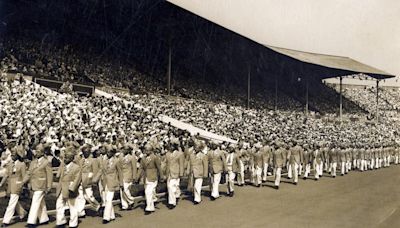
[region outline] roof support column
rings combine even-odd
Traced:
[[[248,78],[247,85],[248,89],[247,94],[247,109],[251,108],[250,107],[250,91],[251,87],[250,86],[251,80],[251,76],[250,67],[248,67]]]
[[[340,77],[340,108],[339,106],[340,110],[340,114],[339,112],[340,118],[340,122],[342,122],[343,110],[343,105],[342,101],[343,103],[342,98],[343,100],[342,95],[343,97],[342,92],[342,83],[343,79],[344,78]]]
[[[275,76],[275,108],[274,106],[275,111],[277,111],[278,101],[278,78],[276,74]]]
[[[306,116],[308,116],[309,108],[309,85],[308,78],[306,75],[306,99],[305,112]]]
[[[378,124],[379,120],[379,80],[376,80],[376,121]]]
[[[169,44],[169,50],[168,63],[167,82],[167,87],[168,95],[170,95],[171,91],[171,70],[172,54],[171,41]]]

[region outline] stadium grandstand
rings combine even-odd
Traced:
[[[37,212],[48,210],[48,214],[56,217],[55,225],[66,226],[65,208],[69,208],[69,227],[77,227],[86,215],[102,217],[103,224],[120,219],[114,212],[114,204],[119,204],[122,210],[137,210],[136,204],[145,205],[145,214],[154,213],[155,198],[167,198],[169,209],[174,209],[180,196],[180,191],[193,197],[194,204],[199,204],[200,191],[209,188],[211,201],[219,198],[219,184],[226,186],[228,196],[233,197],[233,188],[240,185],[269,186],[279,190],[281,173],[297,186],[299,177],[317,179],[338,174],[379,169],[400,163],[400,127],[397,117],[400,107],[399,88],[383,86],[379,83],[396,76],[351,58],[296,50],[269,45],[257,37],[176,0],[94,1],[35,0],[1,2],[1,11],[9,14],[0,18],[0,138],[1,168],[0,197],[10,197],[9,201],[0,200],[0,213],[4,227],[15,221],[20,225],[17,215],[31,227],[52,222],[47,216]],[[199,182],[193,167],[199,158],[204,159],[201,170],[210,168],[204,175],[204,182]],[[371,81],[370,85],[350,85],[342,82],[347,78],[360,78]],[[177,177],[173,177],[171,161],[179,165]],[[20,178],[14,190],[10,186],[11,178]],[[46,179],[43,189],[33,189],[42,179]],[[239,163],[236,171],[231,170],[234,157]],[[223,172],[216,169],[218,161],[223,165]],[[16,170],[24,170],[20,177],[16,176]],[[338,83],[329,83],[332,78],[336,78]]]

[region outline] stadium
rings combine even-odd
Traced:
[[[399,227],[399,192],[396,186],[399,182],[400,136],[399,114],[400,94],[396,75],[350,57],[289,48],[266,43],[266,39],[247,28],[251,22],[227,20],[219,16],[238,3],[213,3],[221,7],[181,0],[89,1],[42,0],[26,1],[0,1],[0,57],[1,61],[0,94],[0,198],[0,215],[3,227],[90,227],[114,226],[159,227],[163,226],[210,227]]]

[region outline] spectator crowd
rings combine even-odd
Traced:
[[[361,113],[355,121],[354,115],[345,115],[344,122],[339,122],[334,113],[324,114],[313,112],[304,115],[299,102],[283,94],[277,102],[286,108],[274,110],[264,108],[274,106],[273,102],[262,102],[263,96],[255,95],[252,108],[248,109],[240,105],[244,102],[227,92],[213,100],[214,91],[182,83],[183,87],[175,90],[171,96],[163,95],[161,83],[145,77],[130,68],[114,65],[108,60],[94,60],[88,55],[78,55],[68,46],[56,50],[26,41],[18,45],[19,41],[11,40],[2,44],[2,49],[6,50],[1,62],[2,71],[16,71],[28,74],[38,74],[64,81],[77,81],[89,79],[97,83],[105,83],[115,87],[132,87],[131,81],[142,92],[135,94],[112,94],[120,99],[97,96],[79,96],[75,94],[57,92],[22,79],[18,81],[4,80],[0,81],[0,118],[1,186],[7,185],[9,202],[3,218],[3,226],[10,225],[15,212],[32,227],[49,222],[45,200],[52,193],[56,198],[56,222],[58,226],[66,226],[65,208],[69,209],[69,227],[78,227],[78,218],[86,216],[86,210],[93,210],[101,216],[105,224],[115,219],[113,200],[119,197],[122,210],[132,210],[135,200],[131,190],[138,186],[143,186],[146,203],[145,214],[154,213],[157,199],[156,188],[165,181],[168,198],[168,206],[171,210],[178,205],[182,189],[192,193],[194,205],[201,203],[203,185],[209,184],[212,201],[220,197],[219,185],[225,183],[228,196],[233,197],[235,187],[250,184],[257,187],[266,186],[268,175],[274,178],[272,188],[279,189],[281,176],[285,171],[297,186],[299,177],[318,180],[325,171],[334,178],[338,170],[342,176],[352,170],[365,171],[377,169],[399,163],[399,124],[388,116],[383,116],[379,122],[370,121]],[[160,115],[166,115],[210,132],[237,140],[237,144],[212,140],[178,129],[161,120]],[[354,89],[346,89],[345,96],[362,103],[361,108],[373,112],[375,99],[371,99],[372,89],[367,88],[364,94]],[[396,106],[397,92],[384,89],[381,95],[386,102],[382,107],[389,110]],[[31,205],[28,213],[20,203],[24,189],[31,190]],[[315,99],[313,105],[319,110],[329,110],[326,104]],[[56,193],[52,192],[53,181],[57,183]],[[51,167],[57,168],[57,175],[53,176]],[[141,93],[146,90],[152,93]]]

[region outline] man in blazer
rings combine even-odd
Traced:
[[[358,157],[359,170],[362,172],[365,170],[365,149],[360,146],[359,148]]]
[[[290,148],[288,152],[287,158],[291,167],[292,176],[294,177],[293,180],[295,185],[297,185],[298,181],[299,172],[299,168],[301,163],[302,158],[303,150],[300,146],[298,146],[296,141],[293,142],[293,147]]]
[[[245,147],[242,141],[240,141],[238,145],[237,151],[235,152],[239,158],[239,164],[240,162],[239,169],[237,175],[237,182],[238,186],[243,186],[245,183],[245,178],[244,173],[245,169],[244,162],[247,152],[245,149]]]
[[[189,175],[192,175],[194,180],[193,192],[194,198],[194,203],[195,205],[200,203],[201,201],[201,194],[203,179],[208,177],[208,166],[209,168],[208,160],[207,156],[202,152],[204,148],[204,145],[200,143],[195,143],[194,154],[190,154],[189,171]]]
[[[233,197],[234,195],[234,182],[236,174],[237,173],[239,172],[240,166],[240,161],[239,156],[236,152],[235,146],[231,143],[228,148],[228,152],[229,152],[226,157],[227,171],[226,177],[227,183],[227,192],[228,196]]]
[[[339,153],[339,157],[341,168],[341,176],[343,176],[346,172],[346,151],[344,146],[343,144],[340,148]]]
[[[226,160],[225,156],[224,151],[219,148],[216,142],[212,142],[212,150],[209,151],[208,154],[210,166],[211,171],[210,169],[212,183],[211,190],[211,200],[215,200],[215,199],[219,198],[219,186],[221,179],[221,175],[226,172]]]
[[[133,146],[127,144],[122,148],[123,156],[120,158],[121,160],[123,179],[123,189],[120,189],[121,202],[121,206],[123,210],[131,210],[134,203],[134,199],[132,195],[131,196],[130,187],[131,187],[133,182],[136,182],[137,178],[137,163],[136,156],[132,154],[133,148]]]
[[[168,208],[171,209],[175,208],[176,204],[176,199],[180,197],[181,192],[179,186],[180,181],[180,177],[182,177],[184,173],[184,156],[183,152],[179,149],[179,139],[175,138],[171,140],[171,148],[172,152],[168,151],[166,154],[166,176],[167,180],[168,198]]]
[[[47,212],[47,208],[45,202],[45,195],[51,190],[53,178],[52,170],[48,161],[44,155],[44,148],[42,144],[38,144],[34,152],[34,159],[31,163],[28,170],[28,174],[24,180],[24,184],[29,181],[33,194],[27,222],[29,227],[36,227],[37,221],[38,219],[40,224],[47,224],[49,220]]]
[[[277,142],[276,145],[276,149],[274,150],[273,157],[274,172],[275,176],[275,181],[274,186],[275,184],[275,189],[279,189],[280,182],[281,176],[281,172],[283,167],[286,163],[286,158],[285,153],[286,155],[286,150],[284,147],[283,143],[279,142]]]
[[[330,173],[333,178],[337,177],[336,176],[336,172],[338,159],[338,148],[332,144],[329,152],[330,168]]]
[[[270,161],[272,158],[272,148],[266,144],[268,143],[266,141],[265,144],[261,149],[261,153],[263,158],[264,164],[263,169],[262,182],[266,182],[267,180],[268,173],[268,169]]]
[[[64,155],[64,161],[59,168],[59,180],[56,192],[57,201],[56,202],[56,225],[60,227],[65,225],[67,222],[65,215],[65,209],[68,205],[70,213],[69,227],[78,227],[78,217],[79,213],[76,199],[78,195],[78,189],[81,183],[82,177],[82,171],[81,166],[75,163],[74,161],[76,153],[75,148],[71,147],[66,147]]]
[[[16,210],[18,214],[20,219],[22,219],[26,216],[27,212],[23,208],[19,202],[19,198],[23,185],[23,179],[26,174],[26,166],[23,161],[24,155],[24,151],[18,149],[14,149],[11,154],[11,157],[13,162],[9,163],[5,170],[7,170],[0,184],[0,188],[7,181],[8,184],[7,189],[7,193],[10,197],[6,211],[3,217],[3,222],[2,226],[5,227],[9,225],[13,216]]]
[[[154,204],[157,184],[160,176],[161,178],[163,175],[161,168],[161,163],[159,158],[154,154],[154,150],[155,150],[154,146],[149,143],[147,143],[144,148],[145,150],[145,157],[142,158],[140,164],[141,168],[140,170],[139,177],[144,176],[145,186],[145,194],[146,202],[145,215],[149,215],[155,211]]]
[[[323,171],[323,160],[324,160],[322,151],[321,150],[321,145],[317,143],[316,146],[315,150],[313,152],[313,159],[315,175],[314,174],[316,182],[320,177],[322,177]]]
[[[266,163],[264,153],[261,151],[260,144],[258,144],[257,143],[256,148],[252,154],[250,165],[250,166],[254,168],[254,170],[253,177],[254,175],[253,182],[254,180],[253,184],[258,187],[261,187],[262,177],[261,178],[264,167],[265,163]]]
[[[82,160],[81,158],[80,163],[82,170],[82,180],[81,185],[79,188],[79,194],[82,194],[84,198],[78,202],[78,207],[79,215],[85,215],[85,205],[87,201],[91,207],[96,211],[98,211],[100,207],[99,202],[95,198],[93,194],[92,184],[93,184],[93,176],[99,172],[98,166],[95,160],[92,156],[90,148],[87,144],[81,148],[82,156]]]
[[[310,174],[312,161],[312,149],[310,145],[306,144],[303,145],[304,151],[304,155],[303,164],[305,167],[303,179],[306,180],[309,174]]]
[[[114,192],[120,190],[123,186],[123,178],[121,164],[119,159],[115,156],[116,152],[116,147],[113,145],[106,145],[105,150],[106,148],[107,155],[106,159],[102,162],[101,167],[101,172],[99,172],[101,176],[100,180],[104,189],[105,197],[105,205],[103,215],[103,224],[106,224],[115,219],[114,207],[113,206],[112,201],[114,197]]]

